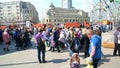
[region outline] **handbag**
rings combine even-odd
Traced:
[[[52,47],[55,47],[55,41],[52,41]]]

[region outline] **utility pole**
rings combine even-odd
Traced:
[[[100,24],[102,20],[101,21],[102,17],[101,14],[102,6],[101,8],[102,1],[100,0],[99,11],[99,16]]]
[[[119,14],[120,10],[119,12],[120,8],[120,0],[118,3],[117,11],[116,15],[117,13],[116,17],[117,15],[116,20],[116,26],[119,27],[120,25],[120,23],[119,16],[120,18]]]

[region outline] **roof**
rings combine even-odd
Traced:
[[[52,2],[51,5],[48,7],[55,7]]]

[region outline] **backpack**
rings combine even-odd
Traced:
[[[38,47],[42,46],[40,45],[44,45],[44,44],[40,36],[39,37],[37,40]]]
[[[80,41],[77,37],[75,40],[75,47],[74,47],[76,51],[80,50],[81,46]]]

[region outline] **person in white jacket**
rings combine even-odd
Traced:
[[[66,40],[64,31],[62,31],[61,30],[59,39],[60,43],[60,47],[63,49],[65,49],[65,38]]]

